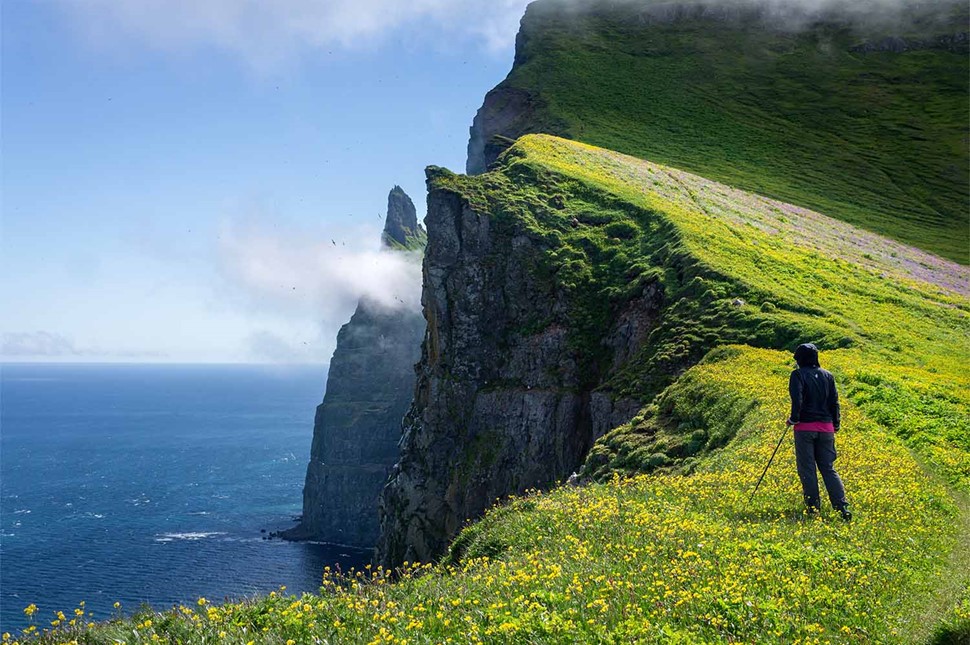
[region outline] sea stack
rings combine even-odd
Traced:
[[[316,411],[311,452],[304,487],[302,519],[300,525],[285,534],[288,539],[315,540],[364,548],[374,547],[379,534],[378,509],[379,495],[391,469],[398,459],[402,419],[412,400],[415,380],[414,365],[419,358],[425,322],[419,308],[387,307],[369,298],[362,298],[349,322],[340,329],[330,366],[325,396]],[[399,185],[390,190],[382,247],[389,253],[422,253],[427,235],[417,221],[415,206]]]

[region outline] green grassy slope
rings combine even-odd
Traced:
[[[498,171],[475,177],[441,174],[433,183],[459,193],[479,211],[491,213],[496,226],[509,226],[547,243],[546,263],[537,270],[549,276],[550,288],[573,292],[570,327],[573,343],[587,359],[586,373],[599,379],[611,358],[600,342],[611,315],[652,283],[661,286],[666,300],[654,330],[627,367],[605,382],[605,389],[648,401],[710,350],[727,342],[788,349],[811,339],[824,350],[840,349],[853,359],[845,364],[860,375],[850,393],[935,462],[954,485],[970,491],[970,438],[966,367],[970,359],[970,319],[966,292],[970,270],[816,213],[737,190],[684,172],[603,149],[546,136],[526,136],[506,154]],[[728,437],[706,439],[696,450],[719,447]],[[655,435],[650,420],[639,434]],[[531,321],[530,325],[541,330],[544,321]]]
[[[753,504],[747,503],[751,486],[771,451],[784,402],[761,399],[765,375],[783,388],[787,363],[785,354],[739,347],[691,371],[706,403],[716,403],[724,394],[760,401],[742,416],[738,439],[690,476],[646,476],[531,495],[494,510],[458,538],[451,561],[391,583],[367,570],[349,581],[326,577],[321,595],[297,597],[278,594],[247,603],[212,608],[195,606],[161,614],[141,612],[135,618],[85,632],[87,643],[149,643],[156,634],[166,642],[309,643],[315,637],[329,643],[916,643],[925,641],[947,596],[959,592],[950,555],[960,547],[958,510],[941,485],[926,475],[896,438],[868,420],[857,407],[847,404],[840,467],[859,510],[857,521],[848,525],[827,515],[813,520],[798,513],[799,494],[789,451],[781,453]]]
[[[603,5],[596,11],[578,13],[557,8],[563,3],[551,0],[534,4],[524,19],[517,63],[500,88],[522,88],[540,97],[528,131],[548,132],[695,172],[710,179],[808,207],[963,263],[968,263],[968,196],[970,192],[970,163],[968,159],[968,59],[965,42],[961,49],[930,48],[899,53],[851,51],[854,46],[893,34],[928,43],[937,35],[967,32],[967,8],[963,2],[944,24],[873,29],[870,33],[832,24],[817,25],[795,33],[782,33],[753,23],[688,19],[662,24],[642,24],[634,14],[650,1]]]
[[[829,351],[829,361],[839,361],[855,377],[848,393],[936,464],[952,484],[970,492],[970,387],[965,368],[970,362],[970,316],[966,292],[970,271],[810,212],[720,185],[692,175],[616,153],[546,137],[527,137],[509,153],[511,172],[523,173],[523,168],[554,170],[558,189],[569,185],[581,195],[595,189],[640,209],[626,212],[626,220],[642,232],[627,248],[636,262],[666,269],[658,278],[671,296],[666,317],[644,347],[633,372],[620,375],[633,389],[655,380],[658,367],[666,364],[671,353],[683,352],[690,364],[695,353],[726,342],[743,342],[769,348],[791,347],[800,340],[811,339]],[[595,231],[567,229],[566,239],[593,236]],[[603,235],[605,248],[618,247],[618,239]],[[596,287],[610,289],[604,278],[597,278]]]
[[[320,594],[295,597],[282,593],[219,607],[200,604],[47,635],[46,642],[185,642],[518,643],[697,643],[894,643],[970,635],[970,513],[964,492],[970,485],[968,342],[967,269],[815,214],[611,151],[545,136],[522,138],[492,173],[470,178],[439,171],[432,182],[460,193],[497,225],[543,240],[548,251],[539,272],[555,287],[585,295],[587,304],[572,312],[573,342],[589,351],[592,370],[598,365],[596,328],[603,309],[617,308],[649,284],[661,285],[668,296],[660,322],[633,371],[617,374],[611,387],[662,393],[638,418],[604,437],[593,450],[588,468],[604,482],[529,495],[498,507],[460,534],[445,562],[406,571],[397,582],[371,569],[344,577],[327,574]],[[845,401],[838,463],[857,517],[846,525],[826,510],[819,519],[804,517],[790,445],[778,457],[753,503],[748,496],[783,427],[791,345],[801,340],[817,340],[823,347],[823,362],[838,375]]]

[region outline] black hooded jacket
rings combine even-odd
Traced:
[[[789,381],[789,392],[791,400],[791,408],[790,419],[792,423],[807,422],[831,422],[837,431],[840,426],[840,409],[837,390],[833,375],[819,366],[817,348],[811,344],[798,346],[794,356],[800,367],[791,373]]]
[[[837,431],[840,426],[840,408],[837,391],[833,375],[826,370],[819,367],[800,367],[791,373],[789,381],[789,392],[791,399],[791,410],[790,419],[793,423],[806,422],[831,422]]]

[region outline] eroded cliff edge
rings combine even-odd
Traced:
[[[615,299],[590,276],[556,274],[557,253],[566,251],[546,230],[528,226],[535,210],[557,219],[572,220],[560,196],[539,193],[523,204],[502,175],[489,184],[434,168],[428,170],[428,244],[425,256],[422,303],[427,324],[414,402],[405,420],[401,457],[383,493],[381,504],[382,533],[377,560],[390,567],[406,560],[428,561],[441,554],[466,520],[478,517],[489,505],[505,496],[558,483],[579,468],[595,439],[629,419],[642,407],[642,399],[632,390],[616,391],[610,383],[633,358],[652,330],[665,296],[658,282],[632,276],[622,297]]]
[[[529,134],[504,153],[490,172],[476,176],[455,175],[443,169],[429,168],[429,240],[424,262],[423,308],[428,325],[419,365],[415,400],[405,419],[401,458],[382,494],[378,559],[383,566],[438,558],[466,520],[475,519],[504,496],[559,483],[580,466],[591,477],[658,467],[689,468],[696,459],[723,446],[733,435],[713,430],[709,415],[727,417],[728,410],[698,407],[692,417],[670,415],[668,388],[718,346],[735,345],[790,350],[807,337],[826,350],[892,342],[893,328],[861,331],[830,286],[848,275],[840,262],[857,262],[854,278],[882,286],[894,295],[873,291],[870,306],[907,297],[907,280],[921,279],[924,266],[939,269],[940,289],[961,293],[961,267],[829,218],[655,164],[552,137]],[[794,261],[774,248],[796,247],[799,263],[811,263],[823,247],[839,258],[831,272],[799,283],[787,272]],[[932,318],[934,305],[914,301],[913,308]],[[885,280],[886,275],[902,275],[900,284]]]
[[[314,431],[303,496],[303,514],[300,525],[283,536],[289,539],[310,539],[365,548],[374,547],[379,533],[377,507],[379,495],[393,464],[397,461],[402,419],[412,400],[414,384],[414,365],[418,360],[425,323],[420,311],[388,307],[372,299],[362,297],[352,318],[339,330],[335,351],[330,364],[325,396],[315,415]],[[415,207],[404,191],[396,185],[390,192],[382,245],[387,252],[420,253],[426,238],[424,230],[417,222]]]

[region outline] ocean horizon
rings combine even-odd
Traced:
[[[268,592],[285,585],[288,593],[318,590],[324,566],[351,567],[369,560],[369,552],[337,546],[266,539],[271,533],[291,527],[301,512],[303,483],[313,429],[314,410],[323,397],[327,367],[317,365],[68,363],[3,363],[0,372],[0,630],[16,632],[30,624],[22,609],[33,603],[39,607],[34,622],[45,628],[57,610],[69,612],[83,600],[94,621],[116,615],[115,602],[127,613],[145,603],[161,609],[205,597],[214,602]]]

